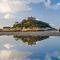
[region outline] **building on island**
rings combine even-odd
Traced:
[[[7,27],[3,27],[3,31],[16,31],[14,32],[18,31],[21,31],[21,29],[19,28]]]

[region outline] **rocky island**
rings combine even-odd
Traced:
[[[15,22],[12,27],[3,27],[3,29],[0,29],[0,32],[31,32],[42,31],[55,30],[57,30],[55,28],[51,27],[48,23],[40,21],[41,20],[38,20],[34,17],[29,17],[25,19],[24,19],[20,22]]]
[[[0,29],[0,35],[12,35],[25,36],[55,36],[59,35],[60,37],[60,32],[56,29],[55,28],[50,26],[48,23],[40,21],[41,20],[38,20],[34,17],[29,17],[25,19],[24,19],[20,22],[15,22],[12,27],[3,27],[3,29]]]
[[[18,22],[16,22],[13,26],[13,28],[15,28],[22,31],[42,31],[52,29],[52,28],[48,23],[40,21],[41,20],[38,20],[34,17],[29,17],[27,19],[23,19],[20,23]]]

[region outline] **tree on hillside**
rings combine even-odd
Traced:
[[[23,19],[22,22],[18,23],[17,21],[13,26],[14,28],[18,28],[16,27],[23,29],[24,28],[28,28],[32,27],[33,29],[33,27],[44,28],[48,28],[46,27],[51,28],[51,27],[48,23],[36,20],[36,18],[34,17],[28,17],[27,19]]]

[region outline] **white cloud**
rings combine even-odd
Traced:
[[[46,0],[45,2],[44,0],[45,7],[46,7],[50,8],[51,4],[51,1],[50,0]]]
[[[0,12],[3,13],[15,13],[19,11],[31,10],[29,9],[31,9],[27,4],[25,1],[19,0],[2,0],[2,2],[0,2]]]
[[[60,3],[58,3],[52,7],[57,10],[58,9],[60,9]]]
[[[8,13],[4,15],[5,20],[6,19],[11,19],[16,17],[12,14]]]
[[[29,4],[33,3],[37,4],[35,3],[42,3],[46,6],[44,7],[53,8],[60,8],[60,3],[58,3],[54,5],[53,5],[51,0],[0,0],[0,12],[3,13],[17,13],[17,12],[30,10],[33,8],[29,6]]]
[[[19,12],[32,10],[32,7],[29,6],[30,3],[36,3],[34,4],[39,3],[40,3],[44,1],[45,0],[0,0],[0,16],[1,14],[0,20],[1,24],[0,22],[1,27],[3,25],[4,26],[5,25],[9,25],[10,23],[10,26],[12,22],[16,21],[16,17],[15,14]]]
[[[50,8],[55,10],[60,9],[60,3],[53,4],[51,0],[45,0],[44,3],[44,4],[46,8]]]
[[[1,17],[0,15],[0,21],[1,23],[0,24],[1,26],[5,24],[8,25],[9,25],[10,23],[11,26],[11,23],[16,21],[16,15],[15,17],[16,13],[17,13],[25,11],[29,11],[33,9],[32,8],[30,5],[31,3],[35,4],[39,3],[40,5],[40,3],[45,4],[43,5],[47,8],[58,9],[60,9],[60,3],[56,3],[55,5],[51,3],[53,2],[50,0],[0,0],[0,13]],[[8,24],[8,23],[9,23],[9,24]]]
[[[0,12],[2,13],[11,12],[11,9],[7,2],[0,2]]]

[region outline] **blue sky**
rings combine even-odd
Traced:
[[[13,25],[15,21],[21,21],[21,19],[22,19],[29,16],[33,16],[42,21],[47,22],[53,26],[58,27],[60,27],[60,0],[0,0],[0,27],[7,26],[12,26]]]

